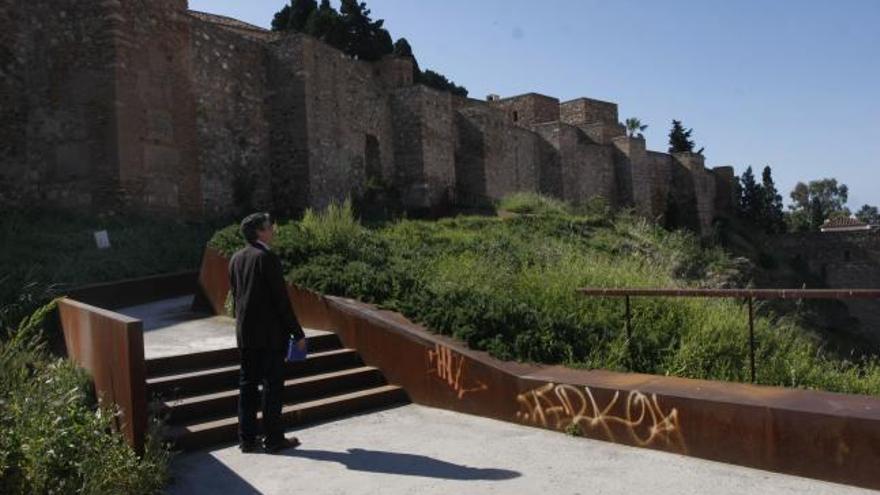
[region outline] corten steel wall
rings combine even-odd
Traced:
[[[142,322],[134,319],[63,297],[58,304],[68,356],[80,366],[88,370],[93,379],[96,391],[102,402],[107,404],[114,403],[118,405],[122,413],[116,425],[124,434],[128,442],[138,451],[142,451],[147,422],[145,370]]]
[[[589,371],[499,361],[482,352],[472,351],[456,340],[436,335],[396,314],[354,301],[291,288],[292,301],[303,325],[335,331],[346,346],[356,348],[367,364],[379,367],[390,382],[402,386],[416,403],[561,431],[577,430],[587,437],[785,473],[880,489],[876,468],[880,459],[880,400],[871,397],[597,370]],[[227,289],[225,258],[208,249],[200,278],[203,289],[215,308],[222,308]]]

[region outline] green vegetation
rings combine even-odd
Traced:
[[[111,431],[114,421],[115,411],[98,406],[87,375],[70,361],[54,357],[46,350],[44,330],[46,320],[54,310],[54,303],[50,303],[23,321],[16,331],[0,342],[0,493],[74,493],[97,494],[122,493],[141,494],[160,493],[168,477],[168,451],[159,442],[158,423],[154,421],[147,438],[144,455],[139,457],[125,442],[122,436]]]
[[[632,117],[634,118],[627,118],[624,123],[627,133],[630,138],[634,138],[636,137],[643,138],[643,133],[648,127],[648,125],[641,122],[640,119]]]
[[[771,234],[785,233],[787,226],[785,220],[781,195],[779,195],[772,177],[772,171],[769,166],[765,166],[762,173],[762,181],[759,185],[756,181],[750,165],[739,179],[739,197],[738,214],[740,218],[766,233]]]
[[[128,215],[92,216],[53,210],[39,211],[6,211],[0,218],[0,329],[15,328],[22,319],[54,297],[75,286],[108,281],[198,268],[204,243],[211,237],[212,226],[158,218]],[[97,250],[93,232],[107,229],[112,248],[105,250]]]
[[[878,210],[878,207],[865,204],[859,209],[855,215],[858,220],[869,225],[880,225],[880,210]]]
[[[159,443],[159,422],[153,418],[144,455],[139,457],[113,429],[115,412],[98,407],[88,376],[69,361],[53,355],[48,349],[58,340],[56,314],[51,299],[78,285],[198,268],[203,247],[213,230],[210,225],[194,225],[176,221],[127,215],[94,216],[47,210],[43,211],[5,211],[0,218],[0,403],[0,493],[121,493],[144,494],[161,492],[167,478],[168,451]],[[93,232],[107,229],[112,247],[107,250],[96,249]]]
[[[848,187],[844,184],[838,184],[837,180],[832,178],[818,179],[808,183],[798,182],[790,194],[792,202],[789,206],[790,210],[786,216],[789,230],[802,232],[809,231],[818,231],[826,220],[840,217],[847,218],[851,216],[851,212],[846,205],[848,200]]]
[[[476,349],[487,350],[499,358],[720,380],[747,381],[749,376],[745,308],[731,300],[663,299],[637,299],[633,305],[633,340],[625,341],[621,300],[582,297],[574,291],[579,287],[641,287],[722,286],[738,275],[735,263],[719,248],[702,248],[694,236],[681,232],[671,232],[625,214],[613,217],[596,207],[576,212],[555,201],[531,195],[517,195],[500,202],[503,210],[530,213],[506,217],[461,217],[432,221],[404,220],[371,229],[359,225],[348,204],[306,214],[303,220],[282,225],[275,241],[290,281],[320,292],[356,298],[399,311],[437,332],[457,337]],[[845,362],[824,351],[820,341],[788,319],[767,315],[756,319],[758,382],[765,384],[880,395],[880,365],[875,361]],[[228,256],[242,245],[235,225],[220,230],[209,244]]]
[[[681,121],[673,120],[672,123],[672,127],[669,134],[669,147],[668,151],[671,153],[680,153],[685,152],[692,153],[694,149],[695,145],[694,141],[690,139],[693,129],[685,129]],[[701,148],[695,153],[702,155],[705,148]]]

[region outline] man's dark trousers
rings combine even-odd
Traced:
[[[238,414],[240,423],[239,434],[241,443],[254,443],[259,432],[256,421],[257,411],[260,405],[260,396],[258,385],[263,385],[262,404],[263,429],[267,443],[276,443],[283,438],[283,428],[280,422],[285,363],[283,350],[251,349],[242,349],[239,385],[240,397]]]

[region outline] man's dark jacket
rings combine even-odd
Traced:
[[[236,319],[236,334],[238,347],[242,349],[257,349],[280,350],[286,349],[289,336],[294,335],[297,339],[304,338],[304,333],[293,311],[284,281],[281,263],[278,256],[259,243],[250,243],[233,255],[229,265],[229,274]]]

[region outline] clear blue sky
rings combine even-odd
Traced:
[[[435,69],[468,88],[472,97],[483,98],[490,92],[506,96],[532,91],[566,99],[584,96],[618,102],[621,119],[635,115],[650,126],[646,133],[649,148],[665,152],[670,119],[677,118],[693,129],[697,147],[706,146],[707,166],[734,165],[739,175],[746,167],[770,165],[785,200],[796,182],[832,176],[850,186],[850,208],[854,210],[865,203],[880,205],[880,0],[662,0],[531,0],[367,0],[374,19],[382,17],[394,38],[407,37],[422,67]],[[266,27],[285,0],[190,0],[190,8],[226,15]]]

